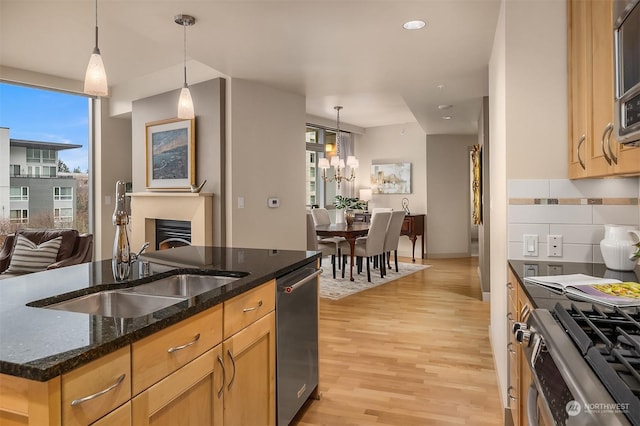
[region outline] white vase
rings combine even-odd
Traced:
[[[631,226],[615,225],[605,225],[605,233],[604,238],[600,243],[601,252],[606,266],[610,269],[620,271],[630,271],[635,268],[636,260],[631,257],[635,251],[635,242],[632,236],[636,232],[635,228]]]
[[[344,223],[345,221],[344,213],[344,209],[336,209],[336,223]]]

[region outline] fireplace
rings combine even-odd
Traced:
[[[205,193],[175,192],[171,193],[161,192],[143,192],[127,194],[131,197],[131,231],[130,242],[133,247],[139,247],[145,242],[149,242],[151,247],[146,251],[153,251],[159,248],[157,241],[161,241],[166,238],[157,238],[157,220],[166,220],[174,222],[188,222],[190,226],[189,240],[182,235],[177,237],[189,241],[188,245],[197,246],[211,246],[213,238],[213,194]]]
[[[156,219],[156,239],[156,250],[163,250],[176,247],[189,246],[191,245],[191,221],[161,219]]]

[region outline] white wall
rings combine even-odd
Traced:
[[[305,97],[275,89],[246,80],[232,78],[230,94],[230,142],[227,148],[228,203],[227,208],[227,245],[237,247],[287,249],[306,249],[305,164]],[[267,203],[268,197],[277,197],[280,202],[280,208],[268,208]],[[238,197],[244,198],[244,208],[238,208]]]
[[[132,178],[132,124],[130,118],[111,118],[108,113],[108,98],[103,98],[95,101],[95,106],[92,112],[96,116],[94,134],[94,144],[91,148],[94,158],[92,174],[93,184],[93,203],[89,203],[94,208],[94,260],[111,259],[115,235],[115,227],[111,221],[115,206],[115,185],[118,180],[130,182]]]
[[[427,192],[429,207],[427,219],[427,250],[430,257],[465,257],[470,255],[470,224],[471,218],[470,201],[470,160],[469,153],[470,147],[477,143],[477,135],[427,135]]]
[[[358,197],[359,189],[371,187],[370,180],[370,172],[372,163],[381,163],[412,162],[412,189],[410,194],[374,194],[369,204],[369,209],[376,207],[391,207],[397,210],[402,209],[402,198],[408,198],[410,211],[415,214],[427,214],[427,188],[426,135],[418,123],[410,123],[401,125],[393,125],[367,128],[363,134],[355,134],[355,153],[360,163],[357,172],[354,189],[354,194]],[[400,256],[411,256],[412,250],[411,242],[406,238],[400,238],[398,252]],[[420,238],[416,243],[416,255],[420,256]]]
[[[507,239],[507,178],[567,178],[567,131],[566,3],[562,1],[503,0],[496,30],[489,68],[489,78],[491,154],[491,201],[491,337],[502,400],[506,407],[507,365],[507,324],[505,320],[507,309],[506,297]]]
[[[506,316],[507,295],[506,291],[507,229],[506,181],[507,107],[506,55],[507,55],[505,22],[506,18],[506,4],[503,0],[500,10],[489,65],[489,82],[490,138],[491,142],[490,159],[490,179],[491,193],[489,201],[489,211],[491,224],[490,243],[490,299],[491,303],[490,322],[490,334],[499,389],[504,407],[508,404],[506,391],[508,376],[508,356],[506,350],[507,341]]]
[[[225,237],[224,220],[225,211],[224,204],[224,176],[225,100],[226,84],[222,78],[190,85],[196,116],[195,122],[196,174],[196,184],[208,180],[201,192],[214,192],[213,207],[213,239],[214,245],[224,244]],[[133,101],[132,122],[132,145],[130,149],[133,158],[132,167],[133,192],[146,192],[146,124],[152,122],[176,117],[177,111],[177,101],[180,89]]]

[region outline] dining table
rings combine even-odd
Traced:
[[[355,244],[358,237],[366,236],[368,234],[370,223],[354,223],[350,225],[346,223],[334,223],[336,224],[317,225],[315,228],[317,237],[343,237],[350,244],[350,281],[354,281],[353,272],[354,258]]]

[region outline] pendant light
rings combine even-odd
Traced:
[[[183,26],[184,34],[184,82],[178,102],[178,118],[185,119],[193,119],[195,116],[194,107],[190,91],[187,83],[186,62],[186,28],[195,24],[195,19],[193,16],[181,14],[174,17],[174,22],[182,26]]]
[[[98,17],[97,0],[95,2],[95,46],[87,67],[84,85],[84,93],[89,95],[98,96],[108,96],[108,86],[106,73],[98,45]]]

